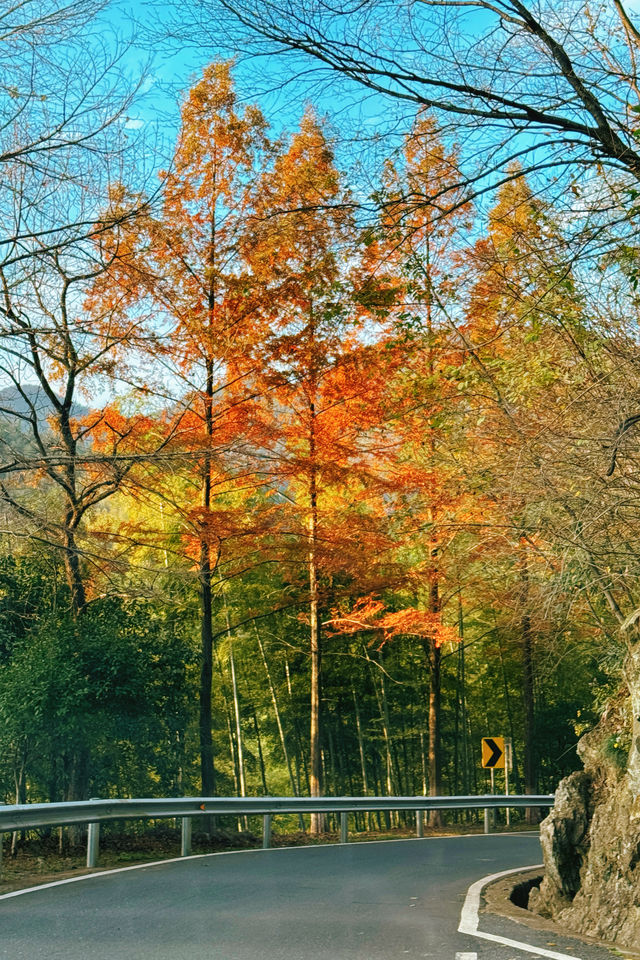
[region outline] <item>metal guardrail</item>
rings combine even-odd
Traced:
[[[412,810],[416,816],[416,835],[422,837],[423,814],[431,810],[464,809],[484,809],[484,832],[489,833],[489,810],[499,808],[551,807],[554,802],[554,794],[539,795],[486,795],[431,797],[250,797],[106,799],[59,803],[42,803],[0,806],[0,840],[3,832],[63,825],[88,824],[87,867],[95,867],[97,863],[100,823],[128,819],[182,818],[181,856],[188,856],[191,852],[191,831],[193,818],[222,815],[263,817],[263,848],[270,848],[272,819],[274,815],[310,813],[339,813],[341,820],[341,843],[348,842],[348,817],[350,813]]]

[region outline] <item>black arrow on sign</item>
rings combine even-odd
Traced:
[[[498,746],[492,738],[485,738],[484,741],[492,751],[492,755],[487,760],[485,765],[487,768],[494,767],[501,758],[503,753],[502,749]]]

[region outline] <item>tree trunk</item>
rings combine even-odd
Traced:
[[[215,779],[212,728],[212,661],[213,643],[210,550],[204,542],[201,546],[200,565],[201,604],[201,659],[199,701],[199,728],[200,748],[201,794],[205,797],[215,796]]]
[[[239,702],[234,656],[233,651],[233,643],[231,642],[229,650],[229,658],[232,687],[234,710],[238,773],[238,779],[240,796],[246,797],[246,783],[244,765],[244,755]]]
[[[70,757],[69,774],[66,799],[69,801],[76,801],[89,799],[88,795],[89,791],[89,751],[87,747],[83,745],[76,748]]]
[[[310,787],[309,774],[306,754],[302,738],[297,714],[293,708],[294,704],[293,700],[291,680],[289,664],[285,656],[285,672],[290,705],[292,708],[292,719],[296,745],[296,750],[294,755],[296,768],[296,780],[298,787],[298,795],[302,792],[301,787],[302,775],[304,774],[306,789],[310,794]]]
[[[396,793],[393,781],[393,762],[391,750],[388,709],[388,704],[386,698],[386,689],[384,683],[384,674],[381,679],[381,692],[379,692],[372,666],[372,661],[363,645],[363,650],[370,665],[371,677],[381,722],[385,749],[385,764],[386,796],[392,796]],[[388,830],[392,825],[392,817],[391,812],[387,810],[384,814]]]
[[[430,672],[429,717],[428,762],[429,796],[436,797],[441,795],[440,736],[441,679],[441,649],[431,641],[430,646]],[[442,823],[441,810],[431,810],[429,822],[432,827],[440,827]]]
[[[270,692],[275,717],[281,745],[287,769],[292,792],[293,796],[299,796],[299,783],[296,783],[287,746],[276,693],[266,655],[256,622],[254,621],[254,628],[258,646],[264,667]],[[304,833],[305,829],[304,820],[302,814],[299,814],[299,822],[300,828]]]
[[[423,646],[429,674],[428,732],[428,766],[429,796],[436,797],[442,795],[441,772],[440,716],[441,712],[441,649],[432,638],[424,642]],[[431,562],[429,590],[429,611],[433,614],[440,614],[439,574],[438,565],[439,547],[437,541],[432,537],[429,548]],[[433,827],[442,827],[442,815],[440,810],[431,810],[428,823]],[[431,525],[435,525],[435,511],[430,509]]]
[[[70,801],[89,800],[89,749],[85,746],[80,746],[75,748],[68,759],[68,776],[65,800]],[[77,846],[81,841],[81,836],[86,827],[79,825],[72,825],[67,828],[67,835],[72,846]]]
[[[208,541],[202,537],[200,544],[199,572],[201,600],[201,656],[199,702],[199,726],[201,789],[202,797],[215,796],[215,776],[212,728],[213,629],[212,598],[212,573],[211,548]],[[207,446],[202,476],[202,505],[206,513],[211,509],[211,466],[209,446],[213,431],[212,403],[213,393],[213,361],[208,357],[206,365],[205,414],[205,432]]]
[[[360,713],[355,689],[352,685],[352,694],[354,706],[354,713],[356,721],[356,730],[358,742],[361,772],[363,795],[368,797],[369,793],[369,785],[365,755]],[[372,813],[369,810],[366,815],[367,824],[369,829],[373,829]]]
[[[376,683],[375,675],[371,666],[372,660],[367,656],[370,664],[371,676],[382,726],[385,749],[385,757],[386,791],[387,796],[394,796],[393,771],[393,765],[391,751],[389,728],[388,705],[386,700],[385,689],[383,679],[381,681],[381,692],[378,691],[378,687]]]
[[[327,722],[325,725],[325,736],[327,741],[328,751],[328,763],[330,771],[330,778],[325,776],[325,782],[328,783],[330,794],[335,796],[344,795],[344,789],[343,785],[339,783],[337,766],[336,765],[337,751],[335,738],[331,723]]]
[[[229,645],[229,661],[233,698],[236,744],[239,792],[241,797],[246,797],[246,784],[244,764],[244,757],[243,740],[240,715],[240,709],[235,664],[231,626],[226,596],[223,595],[226,629]]]
[[[398,755],[392,735],[391,728],[389,701],[387,689],[387,676],[385,670],[381,669],[381,692],[384,717],[385,737],[387,745],[388,762],[390,765],[390,771],[391,795],[402,795],[401,783],[400,764]],[[398,825],[400,813],[394,810],[392,818],[396,826]],[[383,660],[381,651],[380,656],[380,662],[382,667]]]
[[[469,756],[467,734],[466,674],[465,629],[463,608],[459,592],[458,597],[458,628],[460,639],[458,647],[456,680],[455,751],[455,792],[464,795],[469,795]],[[464,819],[464,811],[461,818]]]
[[[310,404],[310,471],[309,504],[310,508],[308,542],[308,550],[311,670],[310,713],[310,797],[322,797],[321,719],[321,698],[320,694],[321,674],[321,648],[318,591],[317,547],[318,527],[316,455],[315,420],[315,405],[313,400]],[[316,835],[325,831],[325,816],[314,812],[311,816],[311,833]]]
[[[262,741],[258,719],[256,710],[252,703],[251,709],[257,746],[262,787],[264,796],[268,796],[269,792],[266,775],[266,769],[262,745]]]
[[[70,592],[71,607],[74,618],[79,617],[86,607],[86,594],[80,566],[77,544],[75,538],[75,531],[73,527],[73,516],[69,511],[65,518],[64,541],[64,548],[63,552],[66,577]]]
[[[229,693],[223,666],[218,651],[214,648],[214,654],[215,662],[220,679],[220,689],[222,694],[229,747],[229,755],[233,773],[234,793],[238,796],[239,790],[239,783],[234,728],[234,724],[230,702]]]
[[[19,765],[14,768],[15,804],[27,804],[26,773],[26,761],[23,753]],[[24,839],[24,831],[13,831],[11,842],[11,856],[15,857],[17,853],[18,842]],[[2,836],[0,833],[0,842],[2,842]]]
[[[321,726],[320,680],[321,658],[317,592],[317,573],[314,560],[310,557],[309,567],[311,596],[310,610],[311,624],[310,637],[311,671],[310,737],[310,768],[309,772],[310,790],[310,796],[319,798],[322,794],[321,740],[320,730]],[[322,814],[311,814],[311,834],[317,834],[324,831],[324,818]]]
[[[535,794],[537,790],[537,769],[535,750],[535,711],[534,688],[533,638],[529,606],[529,579],[526,546],[523,546],[524,554],[521,567],[522,595],[521,635],[524,723],[524,786],[525,794]],[[538,812],[536,808],[526,808],[526,822],[530,824],[536,823],[538,819]]]
[[[422,784],[422,792],[424,796],[428,796],[427,757],[425,739],[423,730],[421,729],[419,733],[421,762]]]
[[[509,733],[511,741],[512,765],[514,780],[515,791],[518,795],[521,791],[521,784],[518,765],[515,742],[515,728],[507,677],[504,658],[503,648],[499,631],[496,630],[501,666],[505,699],[509,728]]]
[[[430,681],[429,699],[428,764],[429,796],[441,796],[440,719],[441,691],[441,652],[432,639],[426,651]],[[436,361],[433,338],[434,324],[433,316],[434,300],[434,290],[432,273],[430,240],[431,234],[431,223],[427,219],[424,236],[424,293],[428,339],[428,352],[427,361],[430,378],[435,377]],[[434,483],[432,483],[428,513],[431,531],[429,545],[430,564],[429,577],[429,611],[433,614],[439,614],[441,605],[439,590],[439,545],[437,537],[437,512],[435,504],[437,500],[438,492]],[[431,468],[435,470],[436,456],[436,430],[432,423],[429,435],[429,448]],[[429,818],[430,827],[442,827],[442,813],[438,810],[431,810]]]

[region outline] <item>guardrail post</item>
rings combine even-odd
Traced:
[[[489,834],[491,831],[491,811],[489,807],[484,807],[484,834]]]
[[[89,822],[88,826],[87,843],[87,860],[86,862],[87,868],[93,868],[97,866],[99,846],[100,822]],[[95,797],[90,800],[96,800],[101,799]]]
[[[341,812],[340,817],[340,823],[341,831],[340,842],[343,844],[348,843],[348,812]]]
[[[423,838],[423,810],[416,810],[416,834],[417,838]]]
[[[87,860],[86,862],[87,868],[93,868],[97,866],[98,853],[99,847],[99,842],[100,822],[90,822],[88,825],[87,848]]]
[[[262,849],[268,849],[271,847],[271,838],[272,816],[271,814],[263,814],[263,838]]]
[[[190,856],[192,851],[192,817],[183,817],[181,823],[181,856],[186,857]]]

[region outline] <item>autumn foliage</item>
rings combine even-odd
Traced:
[[[466,659],[472,643],[492,644],[489,662],[522,697],[522,780],[532,790],[537,776],[533,744],[539,650],[573,637],[573,605],[589,623],[581,635],[598,636],[600,611],[588,589],[576,601],[561,548],[588,543],[587,484],[566,434],[571,426],[586,444],[589,431],[575,413],[602,384],[592,359],[601,348],[583,317],[578,275],[563,260],[563,231],[517,167],[511,168],[484,222],[460,184],[459,148],[444,137],[430,112],[421,109],[383,168],[367,209],[341,169],[342,155],[327,123],[309,104],[292,132],[271,131],[261,111],[236,93],[231,63],[209,65],[185,97],[172,161],[147,196],[115,181],[95,230],[91,255],[99,267],[77,277],[52,261],[61,294],[46,304],[38,282],[8,331],[15,357],[25,355],[47,401],[44,420],[32,402],[30,448],[15,443],[10,468],[22,481],[2,485],[3,502],[62,551],[75,628],[107,587],[172,603],[190,625],[192,693],[198,703],[188,748],[198,755],[198,788],[204,795],[247,787],[234,646],[256,643],[277,721],[277,741],[287,764],[287,789],[321,795],[330,778],[329,718],[345,692],[327,694],[340,663],[347,678],[364,664],[384,748],[368,770],[363,741],[358,742],[363,790],[376,769],[378,789],[400,789],[400,764],[390,735],[386,661],[402,665],[417,692],[407,710],[424,793],[443,793],[446,777],[470,789],[469,754],[447,767],[443,734],[454,712],[458,741],[468,750]],[[281,686],[301,714],[287,730],[267,652],[277,650]],[[589,553],[589,574],[607,582],[608,566]],[[263,714],[255,710],[252,719],[259,748]],[[47,494],[34,506],[34,476]],[[180,727],[174,756],[188,749]],[[232,757],[233,783],[218,754]],[[602,369],[614,380],[615,363],[609,359]]]

